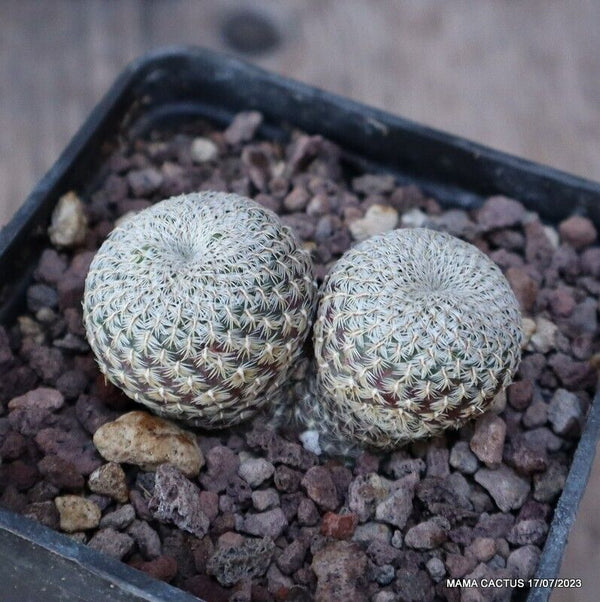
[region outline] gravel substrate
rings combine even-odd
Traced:
[[[399,186],[389,174],[361,174],[347,165],[339,148],[320,137],[294,132],[286,144],[255,139],[262,117],[254,112],[239,114],[224,132],[198,122],[172,133],[156,132],[147,140],[125,141],[102,167],[100,188],[81,199],[74,192],[61,199],[21,317],[0,331],[0,504],[211,602],[263,600],[371,601],[509,599],[511,588],[463,589],[445,587],[445,577],[532,577],[594,392],[599,347],[597,313],[600,290],[600,253],[593,224],[585,217],[571,217],[553,228],[515,200],[493,196],[478,211],[447,210],[412,186]],[[210,434],[152,417],[101,378],[85,339],[80,310],[83,284],[92,255],[119,218],[170,196],[199,189],[226,190],[248,196],[279,213],[312,252],[319,282],[336,259],[355,241],[397,227],[424,226],[446,231],[478,246],[502,268],[522,307],[527,335],[522,361],[514,382],[495,402],[495,410],[458,431],[383,456],[365,452],[353,461],[318,456],[304,449],[296,434],[272,431],[263,416],[240,428]]]

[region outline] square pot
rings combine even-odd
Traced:
[[[51,213],[59,197],[70,190],[93,190],[101,161],[116,132],[125,130],[135,137],[163,124],[171,125],[199,116],[220,124],[228,123],[236,112],[258,109],[265,117],[261,132],[266,137],[283,138],[286,123],[312,134],[320,134],[338,144],[364,170],[392,173],[399,183],[413,183],[446,206],[470,209],[480,206],[486,196],[499,195],[515,198],[547,221],[556,223],[575,212],[587,215],[600,230],[600,185],[439,132],[265,71],[231,58],[196,48],[172,48],[151,53],[131,64],[101,101],[49,172],[44,176],[7,227],[0,234],[0,323],[11,324],[24,302],[24,295],[43,245]],[[129,600],[184,601],[198,598],[149,577],[30,520],[0,508],[0,575],[6,592],[12,592],[15,600],[35,599],[44,590],[44,600]],[[558,501],[536,575],[540,579],[557,578],[566,542],[590,473],[600,424],[600,402],[596,393],[563,490]],[[542,582],[538,586],[516,594],[533,602],[548,599],[551,584]]]

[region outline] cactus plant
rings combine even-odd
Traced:
[[[368,239],[346,252],[329,273],[321,288],[313,339],[315,358],[309,392],[297,408],[297,416],[309,429],[319,431],[324,449],[348,451],[359,445],[380,449],[391,449],[413,440],[437,434],[449,427],[457,427],[486,409],[496,394],[510,383],[519,361],[522,335],[521,317],[518,303],[507,281],[498,267],[474,246],[447,234],[423,228],[397,230]]]
[[[103,374],[130,397],[159,413],[208,428],[220,428],[243,421],[261,407],[275,402],[298,357],[311,326],[316,300],[316,286],[308,253],[299,246],[291,229],[283,225],[274,213],[247,199],[234,194],[204,192],[167,199],[129,218],[112,231],[95,256],[86,279],[83,304],[86,335]]]

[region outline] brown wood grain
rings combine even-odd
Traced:
[[[6,223],[38,179],[49,168],[109,85],[129,61],[151,48],[169,44],[193,44],[226,50],[220,30],[224,18],[232,11],[249,5],[268,14],[281,32],[282,43],[274,52],[251,59],[261,66],[430,125],[580,175],[600,181],[600,2],[589,0],[529,0],[523,3],[512,0],[447,1],[431,0],[259,0],[251,1],[231,0],[52,0],[1,0],[0,11],[0,225]],[[563,565],[563,576],[584,578],[584,590],[555,592],[554,601],[596,600],[600,587],[600,514],[597,510],[600,493],[600,469],[597,465]]]

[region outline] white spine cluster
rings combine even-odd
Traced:
[[[86,333],[100,368],[107,378],[132,398],[161,414],[183,419],[200,426],[218,428],[238,423],[274,400],[288,376],[310,330],[316,299],[316,288],[309,255],[298,244],[292,230],[282,224],[275,214],[250,200],[232,194],[206,192],[175,197],[159,203],[130,218],[112,232],[96,254],[86,280],[83,307]]]
[[[313,368],[312,393],[307,395],[298,409],[299,418],[310,428],[317,429],[326,440],[390,449],[413,440],[437,434],[449,427],[457,427],[486,409],[496,394],[510,383],[519,361],[522,330],[519,305],[507,281],[497,266],[474,246],[447,234],[421,228],[397,230],[371,238],[348,251],[333,268],[322,286],[314,332],[315,364]]]

